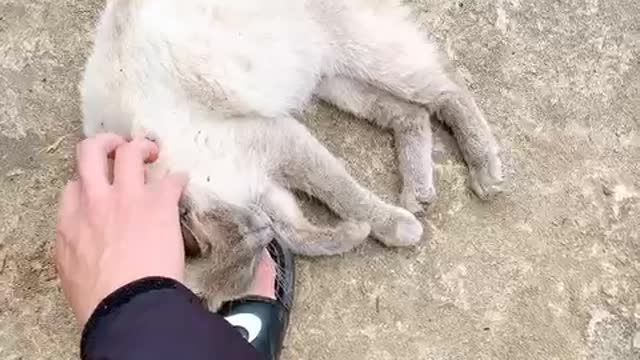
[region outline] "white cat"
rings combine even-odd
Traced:
[[[130,137],[142,134],[157,141],[162,152],[148,174],[154,178],[168,171],[185,171],[190,177],[182,205],[185,246],[199,255],[189,266],[191,286],[207,297],[213,309],[221,301],[243,295],[252,278],[259,253],[274,236],[297,253],[311,256],[340,254],[358,245],[370,234],[388,246],[406,246],[418,243],[424,230],[413,214],[436,197],[432,178],[430,113],[436,113],[453,131],[470,170],[472,188],[482,199],[500,191],[502,178],[498,147],[472,96],[446,76],[434,46],[418,28],[402,5],[360,0],[109,0],[99,23],[94,45],[81,87],[85,136],[107,131]],[[386,203],[354,181],[337,159],[289,114],[302,108],[313,95],[394,132],[403,184],[401,203],[407,210]],[[335,227],[320,227],[310,223],[301,212],[292,193],[293,189],[304,191],[324,202],[344,220]]]

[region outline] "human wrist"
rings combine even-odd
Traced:
[[[82,326],[83,338],[90,329],[95,326],[98,320],[106,316],[112,311],[120,307],[130,301],[137,296],[156,290],[169,289],[181,289],[191,293],[181,282],[171,277],[159,276],[146,276],[131,281],[119,287],[111,292],[101,299],[95,307],[91,310]]]

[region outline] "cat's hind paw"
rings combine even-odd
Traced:
[[[471,188],[478,197],[483,200],[490,200],[504,191],[504,178],[502,172],[502,164],[497,154],[489,157],[487,163],[481,166],[469,166]]]
[[[426,207],[435,201],[436,197],[436,191],[433,185],[419,189],[414,189],[416,188],[406,186],[404,187],[400,196],[400,205],[410,212],[417,216],[424,216]]]

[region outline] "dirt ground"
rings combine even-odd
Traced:
[[[390,250],[371,241],[359,250],[343,257],[318,260],[299,259],[298,295],[283,359],[449,359],[640,360],[640,2],[633,0],[531,1],[509,0],[415,0],[414,5],[479,100],[502,145],[510,183],[506,194],[493,202],[482,203],[467,189],[467,174],[445,130],[436,125],[438,137],[436,146],[438,199],[424,219],[431,232],[416,249]],[[102,0],[0,0],[0,359],[76,359],[79,335],[60,292],[50,259],[58,192],[69,176],[74,142],[80,138],[77,82],[90,45],[90,37]],[[304,120],[325,143],[346,161],[352,173],[363,183],[390,201],[396,201],[399,183],[390,135],[319,103],[311,107]]]

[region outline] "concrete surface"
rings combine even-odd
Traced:
[[[508,194],[485,205],[469,194],[465,169],[442,128],[438,130],[438,200],[425,217],[433,235],[414,250],[388,250],[371,241],[356,253],[339,258],[299,262],[298,296],[284,359],[552,359],[640,360],[640,204],[640,2],[633,0],[531,1],[509,0],[415,0],[416,7],[478,97],[505,150],[511,183]],[[102,0],[0,0],[0,359],[69,359],[77,357],[78,334],[58,288],[50,259],[57,195],[70,173],[71,150],[80,133],[77,82],[89,45],[90,34]],[[347,161],[356,178],[390,200],[395,200],[399,185],[390,136],[327,107],[316,104],[305,119],[323,141]]]

